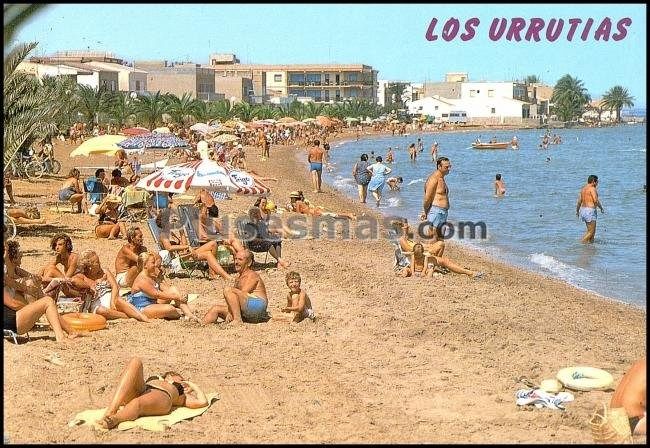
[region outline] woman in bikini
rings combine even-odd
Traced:
[[[176,407],[186,407],[192,409],[203,408],[209,404],[204,392],[195,384],[185,379],[178,373],[172,371],[150,377],[146,381],[143,372],[143,365],[141,359],[134,357],[129,362],[124,371],[121,373],[117,388],[103,417],[97,422],[100,427],[107,429],[114,428],[124,421],[132,421],[142,416],[156,416],[167,415]]]
[[[95,227],[95,234],[97,238],[117,239],[122,233],[122,235],[126,235],[126,227],[123,221],[118,221],[118,207],[121,203],[121,197],[110,194],[102,201],[95,213],[99,216],[98,223]]]
[[[63,183],[59,192],[58,197],[60,201],[70,201],[73,205],[77,203],[77,213],[81,213],[82,209],[82,201],[84,198],[84,194],[79,181],[80,173],[78,169],[74,168],[70,170],[67,178]]]
[[[88,312],[99,314],[107,319],[129,318],[131,317],[143,322],[151,322],[153,321],[119,296],[119,288],[113,274],[107,270],[103,270],[98,255],[93,250],[86,250],[81,254],[79,264],[80,272],[73,276],[72,282],[75,287],[91,297],[88,303]]]
[[[156,254],[145,252],[138,256],[138,267],[140,271],[133,283],[127,301],[149,318],[158,318],[174,320],[179,319],[183,314],[188,318],[200,322],[198,318],[194,316],[187,304],[187,296],[182,296],[176,287],[159,281],[162,271],[162,258]]]

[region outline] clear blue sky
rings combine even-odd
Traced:
[[[646,106],[646,4],[574,5],[528,5],[506,4],[482,5],[437,5],[415,4],[398,5],[288,4],[187,4],[183,5],[105,4],[58,4],[49,6],[33,18],[17,35],[17,41],[40,41],[34,54],[41,55],[63,50],[93,49],[109,51],[126,60],[153,59],[207,63],[209,54],[215,52],[233,52],[245,63],[365,63],[379,70],[379,79],[402,80],[417,82],[443,80],[445,72],[456,71],[468,72],[471,80],[501,81],[535,74],[551,86],[566,73],[579,78],[595,99],[611,87],[620,83],[635,97],[635,106]],[[555,43],[545,38],[546,27],[541,31],[541,42],[489,40],[488,33],[493,18],[529,18],[538,17],[548,23],[550,19],[565,19],[564,29]],[[451,17],[460,19],[462,34],[465,21],[473,17],[481,19],[474,38],[464,43],[457,37],[449,42],[440,38],[432,42],[424,38],[432,18],[438,18],[436,33],[440,36],[443,24]],[[609,41],[595,41],[594,31],[606,16],[613,22]],[[616,42],[611,39],[618,21],[626,17],[632,20],[625,38]],[[566,39],[571,17],[583,20],[571,42]],[[580,35],[588,18],[595,19],[588,38],[582,42]]]

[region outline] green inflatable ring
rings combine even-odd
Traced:
[[[611,374],[601,369],[585,366],[575,366],[562,369],[557,373],[556,377],[566,388],[579,391],[606,390],[612,387],[614,380]]]

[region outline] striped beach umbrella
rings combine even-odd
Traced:
[[[150,191],[177,193],[183,193],[191,188],[203,188],[214,191],[244,195],[256,195],[261,196],[270,194],[270,188],[263,184],[248,172],[235,169],[229,166],[220,164],[211,160],[196,160],[163,168],[143,178],[137,183],[137,187]]]

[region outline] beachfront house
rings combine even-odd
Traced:
[[[147,74],[145,71],[133,68],[123,64],[119,64],[111,62],[92,61],[84,64],[89,67],[101,70],[107,70],[116,71],[118,74],[118,91],[125,92],[134,92],[138,94],[144,93],[147,89]]]
[[[60,63],[43,63],[24,61],[17,66],[17,70],[31,74],[40,80],[41,79],[46,76],[55,77],[59,77],[59,76],[71,78],[76,82],[78,82],[78,75],[87,76],[93,73],[89,70],[76,68]]]
[[[215,80],[221,77],[240,77],[248,79],[252,85],[252,91],[247,92],[251,103],[259,104],[271,102],[281,102],[287,98],[297,98],[316,102],[333,103],[351,99],[362,99],[375,103],[377,95],[377,71],[370,66],[363,64],[240,64],[235,55],[211,54],[210,59],[210,66],[214,71]]]
[[[431,119],[436,123],[445,122],[449,121],[449,115],[452,110],[460,109],[461,107],[457,105],[458,100],[445,98],[436,95],[431,97],[427,97],[411,102],[408,106],[408,112],[410,115],[419,116],[425,115]]]

